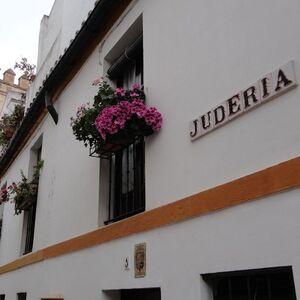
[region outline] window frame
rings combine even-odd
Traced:
[[[107,219],[103,221],[105,225],[115,222],[145,211],[145,150],[144,137],[139,137],[129,145],[123,149],[108,157],[109,165],[107,174],[108,180],[108,214]],[[139,33],[135,41],[125,48],[123,52],[110,66],[107,72],[111,81],[116,83],[116,87],[124,87],[124,80],[131,74],[135,78],[140,78],[140,84],[143,85],[144,72],[143,71],[143,34]],[[133,185],[133,189],[129,189],[129,176]],[[125,180],[127,185],[127,190],[124,194],[124,184]],[[131,165],[129,167],[129,161],[131,161]],[[125,173],[128,173],[125,179]]]
[[[267,300],[273,300],[271,289],[271,281],[270,276],[278,274],[284,274],[288,277],[290,288],[290,298],[287,300],[296,300],[296,293],[293,275],[292,268],[291,266],[282,266],[284,267],[279,267],[256,269],[245,270],[239,271],[223,272],[203,274],[202,275],[203,280],[208,283],[211,288],[212,292],[212,296],[214,300],[216,299],[217,289],[216,285],[218,284],[220,280],[227,280],[228,288],[227,286],[228,291],[227,298],[233,300],[234,300],[231,282],[233,278],[247,278],[247,290],[248,298],[251,299],[251,292],[249,282],[251,277],[251,281],[254,278],[258,278],[266,280],[267,290]]]
[[[113,156],[109,159],[110,168],[109,177],[109,190],[108,219],[103,223],[106,225],[129,217],[142,212],[145,211],[145,155],[144,138],[135,141],[124,149]],[[122,164],[123,162],[122,157],[127,156],[126,160],[127,168],[126,172],[127,178],[126,176],[127,186],[129,181],[128,166],[128,153],[131,146],[133,149],[133,173],[134,181],[132,190],[128,190],[128,186],[126,194],[122,192],[122,184],[124,179],[123,175]],[[115,165],[114,176],[112,171],[113,159],[115,160],[114,165]]]
[[[24,227],[23,232],[25,235],[25,240],[22,248],[22,255],[25,255],[32,252],[33,248],[34,238],[35,225],[36,219],[37,201],[33,203],[33,204],[24,214]],[[41,161],[42,146],[41,144],[40,146],[32,150],[34,158],[33,160],[35,165],[40,159]],[[39,145],[40,141],[38,141]]]
[[[20,300],[26,300],[27,296],[27,293],[25,292],[21,292],[17,293],[17,299]]]

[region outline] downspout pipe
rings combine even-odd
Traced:
[[[57,126],[58,120],[58,114],[51,100],[50,94],[47,91],[45,94],[45,104],[47,109],[55,123]]]

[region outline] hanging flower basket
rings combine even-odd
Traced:
[[[131,90],[126,90],[122,88],[118,88],[114,90],[104,81],[97,80],[93,85],[99,86],[98,94],[94,97],[94,102],[92,106],[88,103],[79,107],[75,118],[71,118],[71,124],[74,134],[78,140],[83,141],[85,145],[90,147],[90,156],[97,157],[106,158],[123,149],[136,140],[160,130],[162,123],[162,117],[155,107],[147,107],[145,104],[145,95],[139,84],[133,84]]]
[[[24,114],[24,106],[25,105],[21,104],[19,105],[15,105],[14,110],[11,114],[5,114],[1,117],[0,122],[0,148],[2,148],[2,152],[3,154],[6,150],[6,146],[8,145],[16,130],[20,124],[23,118]]]
[[[99,141],[95,141],[94,144],[90,146],[90,155],[91,157],[108,158],[114,153],[116,153],[127,147],[129,145],[133,143],[135,139],[133,138],[129,138],[129,137],[118,141],[112,142],[107,142],[103,144]]]
[[[17,183],[18,184],[14,183],[10,186],[11,194],[13,195],[13,199],[15,203],[15,214],[19,214],[23,211],[25,211],[31,208],[37,200],[37,198],[38,184],[36,183],[28,182],[26,177],[24,176],[23,172],[21,172],[22,176],[22,178],[21,182]]]
[[[43,160],[37,162],[37,163],[34,167],[34,173],[33,171],[32,181],[28,182],[28,180],[21,169],[21,181],[17,183],[12,183],[8,188],[10,195],[12,195],[12,198],[15,203],[15,214],[17,215],[24,211],[29,209],[35,204],[37,200],[38,186],[40,170],[43,166]]]
[[[15,208],[16,214],[18,214],[22,212],[22,211],[26,211],[30,209],[34,204],[37,200],[37,193],[33,195],[29,195],[21,200],[20,202],[16,202],[15,204]]]

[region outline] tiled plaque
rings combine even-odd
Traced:
[[[134,264],[135,274],[135,278],[138,278],[145,277],[146,273],[146,243],[141,243],[143,244],[139,244],[135,245],[134,258]]]

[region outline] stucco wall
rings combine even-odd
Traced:
[[[294,89],[276,99],[257,108],[192,143],[189,137],[189,121],[207,111],[291,59],[295,61],[296,76],[300,79],[300,42],[298,38],[300,5],[298,1],[292,0],[287,3],[277,0],[257,1],[226,1],[221,3],[207,0],[176,1],[172,0],[154,1],[139,0],[135,2],[89,58],[61,95],[55,105],[59,115],[58,125],[48,116],[2,180],[15,181],[20,169],[28,170],[29,152],[38,137],[43,134],[42,157],[45,161],[39,188],[34,250],[78,235],[98,227],[99,184],[100,160],[88,157],[88,150],[73,137],[69,122],[78,105],[91,100],[96,91],[90,82],[108,69],[104,58],[139,16],[143,16],[145,89],[148,105],[157,107],[163,114],[164,122],[161,132],[146,139],[146,208],[151,209],[297,156],[300,152],[299,88]],[[299,190],[293,190],[175,225],[136,235],[76,253],[49,260],[0,276],[0,292],[5,291],[8,300],[15,299],[16,292],[27,291],[30,300],[60,292],[67,299],[101,299],[101,290],[158,286],[162,288],[162,299],[206,299],[204,284],[199,278],[202,273],[286,265],[292,265],[298,294],[300,293],[299,226]],[[13,217],[13,204],[5,204],[3,233],[0,250],[0,265],[19,257],[22,225],[22,215]],[[71,4],[64,0],[63,24],[61,45],[65,45],[92,5],[92,1],[77,1]],[[132,255],[134,243],[147,242],[147,276],[143,279],[133,279]],[[131,271],[123,271],[123,259],[130,256]]]
[[[49,72],[51,68],[55,66],[55,62],[59,59],[60,55],[64,55],[64,50],[70,45],[70,41],[75,38],[76,31],[80,30],[83,21],[87,19],[89,11],[94,8],[94,1],[66,0],[55,0],[55,1],[49,16],[44,16],[41,22],[39,37],[39,45],[37,67],[37,77],[32,83],[28,92],[28,100],[27,105],[28,107],[46,76]]]
[[[298,214],[299,204],[299,191],[293,191],[253,202],[199,218],[188,221],[178,225],[165,227],[161,229],[133,236],[79,252],[48,260],[1,276],[1,283],[0,292],[5,291],[7,299],[15,299],[15,292],[28,291],[28,299],[38,299],[55,295],[63,295],[65,299],[103,299],[102,290],[129,288],[161,287],[162,299],[208,299],[205,294],[207,287],[199,275],[209,272],[227,271],[279,266],[292,265],[298,295],[299,293],[300,267],[298,238],[299,234]],[[145,278],[135,279],[133,271],[133,257],[134,245],[145,241],[147,245],[147,274]],[[129,258],[129,271],[124,270],[125,257]]]

